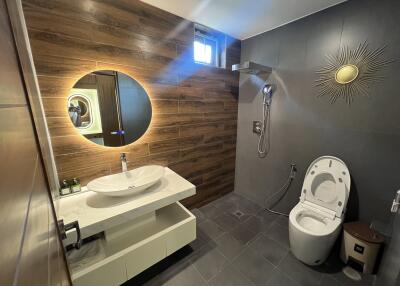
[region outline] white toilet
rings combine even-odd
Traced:
[[[349,171],[345,163],[336,157],[328,156],[322,156],[312,162],[307,171],[303,185],[300,201],[291,211],[289,217],[289,230],[290,248],[295,257],[301,261],[309,265],[318,265],[324,262],[328,256],[333,245],[340,231],[346,208],[347,201],[349,196],[351,180]]]

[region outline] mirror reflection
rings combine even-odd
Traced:
[[[125,74],[117,71],[107,70],[103,70],[90,73],[81,78],[74,86],[70,92],[68,100],[68,114],[73,124],[80,134],[95,143],[105,146],[115,147],[127,145],[139,139],[146,131],[151,121],[152,111],[150,99],[143,87],[136,80]]]
[[[75,127],[82,128],[88,128],[91,126],[92,122],[90,102],[84,95],[74,94],[69,98],[68,105],[68,112],[71,119]]]

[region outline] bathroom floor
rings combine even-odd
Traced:
[[[286,217],[274,215],[264,211],[256,204],[236,194],[231,193],[198,209],[191,210],[197,216],[197,239],[193,242],[126,283],[123,285],[149,285],[200,286],[204,285],[221,286],[225,285],[236,286],[281,285],[361,285],[365,286],[374,284],[375,276],[371,275],[364,275],[361,281],[352,281],[341,272],[343,266],[338,257],[338,250],[334,251],[326,263],[317,267],[308,267],[293,257],[289,250],[288,227],[288,221]]]

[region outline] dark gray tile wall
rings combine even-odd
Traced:
[[[273,67],[274,71],[266,80],[276,85],[276,89],[272,104],[271,123],[271,149],[269,155],[263,159],[258,158],[257,153],[258,136],[252,133],[252,120],[261,120],[262,100],[260,89],[266,78],[241,74],[239,104],[235,191],[262,205],[264,198],[279,189],[287,178],[291,162],[296,163],[298,168],[297,178],[286,195],[276,208],[288,213],[298,201],[306,170],[311,162],[316,158],[323,155],[334,155],[345,161],[350,170],[352,178],[352,186],[347,215],[349,219],[360,219],[370,223],[373,219],[388,221],[390,205],[396,190],[400,187],[399,177],[400,165],[400,99],[399,88],[400,48],[400,1],[390,0],[351,0],[303,19],[243,41],[241,57],[242,61],[250,60]],[[371,97],[358,96],[350,107],[342,99],[331,105],[328,98],[318,98],[314,82],[317,77],[315,71],[325,64],[325,55],[335,53],[340,47],[347,46],[354,48],[366,40],[371,49],[387,45],[386,57],[397,60],[386,71],[384,81],[370,88]]]
[[[400,285],[400,219],[398,214],[393,215],[391,226],[392,232],[391,237],[390,244],[386,246],[385,250],[385,254],[382,260],[380,267],[379,275],[377,276],[377,280],[375,285]]]

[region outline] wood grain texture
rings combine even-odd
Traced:
[[[199,194],[185,201],[187,206],[198,206],[233,190],[236,132],[238,85],[238,75],[230,71],[230,64],[240,62],[240,41],[227,36],[228,45],[226,59],[227,69],[215,68],[194,64],[192,55],[193,37],[193,23],[171,14],[138,1],[57,0],[53,1],[22,0],[45,110],[55,154],[59,179],[80,178],[84,185],[95,177],[120,171],[119,152],[128,152],[128,167],[133,168],[148,164],[160,164],[171,168],[197,185]],[[96,69],[112,69],[128,74],[143,85],[152,100],[153,117],[148,131],[138,140],[129,146],[114,148],[99,147],[79,135],[70,122],[66,110],[68,91],[79,78]]]
[[[40,151],[38,142],[41,137],[37,132],[43,131],[43,126],[34,125],[35,116],[32,111],[36,108],[31,100],[35,94],[31,93],[30,86],[26,72],[28,71],[27,62],[22,60],[27,50],[22,51],[22,46],[18,46],[18,54],[16,48],[16,42],[21,44],[21,32],[22,26],[18,26],[19,13],[22,9],[18,5],[18,1],[8,1],[6,6],[4,0],[0,0],[0,48],[2,52],[0,59],[0,133],[0,157],[2,161],[0,165],[0,228],[0,248],[2,252],[0,259],[0,285],[72,285],[57,230],[55,213],[49,186],[50,181],[46,177],[43,164],[45,160]],[[10,18],[13,19],[13,32],[10,26]],[[3,97],[2,91],[6,91]]]

